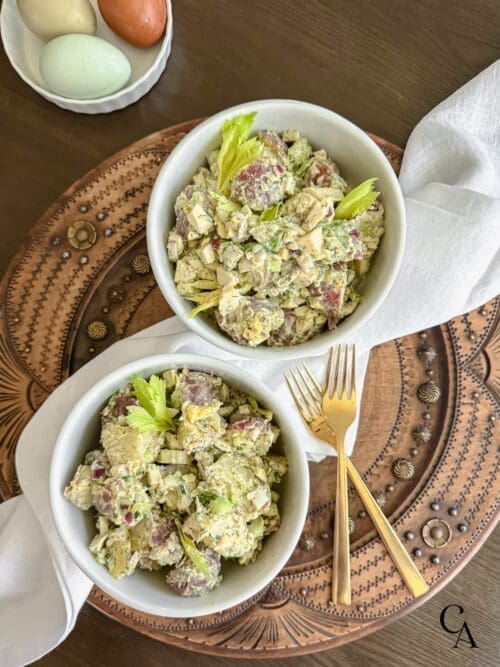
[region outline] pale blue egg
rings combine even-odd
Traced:
[[[130,63],[124,54],[116,47],[110,43],[98,37],[82,34],[71,34],[58,37],[46,44],[42,50],[39,66],[42,77],[51,91],[61,96],[74,99],[97,99],[112,94],[125,86],[131,75]]]

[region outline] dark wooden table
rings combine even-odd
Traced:
[[[43,100],[21,82],[0,51],[0,175],[0,269],[2,273],[28,230],[48,205],[79,176],[112,153],[148,133],[180,121],[202,116],[246,100],[273,97],[297,98],[325,105],[344,115],[362,127],[403,146],[412,128],[430,109],[500,56],[500,5],[497,0],[341,0],[297,2],[291,0],[213,1],[174,0],[175,20],[173,51],[165,74],[150,94],[127,110],[94,118],[65,112]],[[414,613],[376,634],[331,652],[305,658],[272,661],[272,665],[432,665],[437,667],[451,663],[487,667],[498,663],[498,646],[494,632],[499,620],[497,575],[500,535],[498,530],[477,556],[447,588]],[[236,662],[187,653],[139,636],[85,606],[71,638],[39,664],[50,665],[170,665],[224,665]],[[439,616],[443,606],[460,603],[479,648],[452,649],[455,638],[440,627]]]

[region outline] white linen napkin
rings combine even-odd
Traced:
[[[408,141],[400,177],[408,214],[407,245],[400,274],[387,300],[354,340],[360,352],[358,386],[362,386],[370,347],[440,323],[477,307],[500,292],[500,67],[499,60],[437,107],[418,124]],[[282,381],[282,370],[291,364],[242,360],[220,351],[191,333],[186,333],[178,318],[172,318],[114,345],[71,377],[50,396],[23,431],[16,451],[16,465],[24,496],[7,501],[0,506],[0,666],[15,667],[34,661],[62,642],[74,626],[80,609],[91,589],[91,583],[71,561],[57,534],[50,511],[48,481],[51,453],[60,427],[75,401],[101,377],[113,369],[135,359],[153,354],[183,350],[229,359],[253,373],[279,394],[284,403],[293,405]],[[304,444],[311,458],[319,459],[331,451],[309,437],[297,417],[297,428],[302,429]],[[309,362],[318,373],[325,363],[317,357]]]

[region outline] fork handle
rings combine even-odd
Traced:
[[[335,517],[333,555],[332,582],[332,599],[334,604],[351,605],[350,564],[349,524],[348,513],[347,470],[347,460],[342,439],[338,438],[337,443],[338,458],[337,473]]]
[[[371,519],[394,563],[411,594],[416,598],[428,592],[429,588],[385,515],[375,500],[361,477],[349,458],[345,456],[347,471],[360,499]]]

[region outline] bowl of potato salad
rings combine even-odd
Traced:
[[[253,358],[292,358],[320,352],[335,342],[349,338],[379,307],[392,285],[401,262],[405,237],[405,214],[401,192],[392,167],[375,143],[361,130],[328,109],[286,99],[247,103],[213,116],[189,133],[170,155],[158,176],[150,201],[147,226],[148,250],[157,282],[168,302],[186,325],[212,343],[228,351]]]
[[[123,603],[149,614],[183,617],[216,613],[254,596],[273,579],[286,564],[300,536],[306,514],[309,494],[308,470],[304,452],[271,392],[252,376],[229,364],[195,355],[182,354],[156,356],[137,361],[112,372],[80,399],[66,420],[55,447],[51,465],[50,488],[53,515],[59,534],[74,561],[99,587]]]

